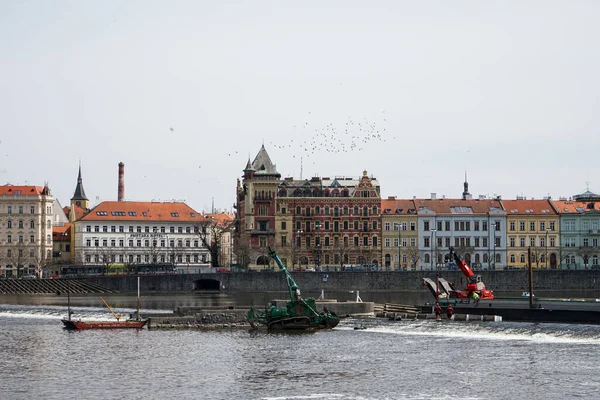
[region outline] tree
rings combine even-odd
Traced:
[[[203,247],[209,251],[211,260],[211,265],[214,269],[220,267],[220,259],[223,234],[223,228],[214,220],[207,224],[200,224],[195,227],[195,231],[198,236],[199,237]]]
[[[591,263],[592,259],[592,257],[598,253],[597,249],[587,246],[581,246],[583,247],[579,247],[576,253],[583,261],[584,267],[586,270]]]
[[[252,254],[252,249],[250,241],[250,237],[247,233],[243,232],[237,234],[235,239],[233,248],[233,252],[236,257],[238,264],[246,268],[247,268],[251,258]]]
[[[411,263],[411,267],[415,270],[418,266],[419,261],[421,257],[421,254],[417,246],[410,246],[406,247],[406,251],[405,251]]]
[[[346,237],[342,240],[336,236],[334,239],[333,251],[334,263],[339,263],[341,269],[344,263],[348,262],[349,256],[353,249],[353,245],[352,247]]]
[[[15,277],[20,278],[22,274],[22,270],[28,260],[28,255],[27,255],[25,246],[23,242],[19,242],[11,249],[7,249],[7,258],[13,267],[14,268],[16,267],[17,276]]]

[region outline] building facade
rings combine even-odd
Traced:
[[[132,267],[142,265],[169,264],[181,273],[197,273],[210,267],[210,258],[208,249],[202,245],[201,235],[210,233],[207,227],[209,220],[184,203],[178,202],[133,202],[105,201],[96,206],[80,219],[73,223],[74,249],[73,259],[75,264],[83,266],[95,265],[103,267],[104,271],[131,270]]]
[[[413,200],[404,200],[393,197],[389,197],[381,201],[382,252],[382,267],[386,270],[414,270],[419,266],[420,256],[418,245],[418,217]]]
[[[588,191],[578,196],[574,196],[572,200],[557,200],[551,201],[559,215],[560,237],[559,262],[562,269],[579,269],[600,268],[600,196]]]
[[[507,262],[509,266],[524,268],[529,266],[528,253],[531,250],[531,265],[535,268],[549,268],[556,269],[559,264],[559,216],[551,201],[547,199],[518,199],[514,200],[502,200],[502,204],[507,214]]]
[[[506,213],[498,199],[471,199],[467,196],[462,199],[438,199],[434,193],[430,199],[415,199],[414,202],[418,217],[418,226],[420,258],[421,269],[440,269],[447,265],[450,245],[474,269],[501,269],[505,266],[506,254]]]
[[[37,186],[24,186],[2,185],[0,189],[0,277],[17,278],[25,275],[41,277],[46,266],[52,259],[52,225],[54,200],[47,185],[43,187]]]
[[[346,265],[380,264],[381,251],[380,204],[380,190],[378,182],[364,171],[360,178],[334,177],[314,177],[305,180],[281,179],[263,145],[252,163],[248,160],[243,180],[238,182],[236,210],[237,214],[235,240],[235,251],[238,261],[252,269],[274,269],[268,254],[268,247],[275,248],[286,265],[298,269],[330,267],[341,268]]]

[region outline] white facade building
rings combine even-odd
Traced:
[[[121,272],[146,265],[169,264],[175,267],[179,273],[197,273],[210,267],[210,254],[207,248],[203,246],[199,232],[210,232],[205,228],[210,221],[184,203],[178,202],[149,202],[105,201],[96,206],[74,224],[74,265],[103,267],[103,272]]]
[[[426,269],[439,269],[446,266],[446,257],[449,253],[450,245],[473,269],[501,269],[505,266],[506,254],[506,214],[499,200],[489,199],[443,199],[414,200],[418,215],[419,244],[421,265]]]
[[[41,277],[44,268],[52,259],[52,225],[54,200],[47,186],[15,186],[7,184],[0,187],[0,277],[8,277],[17,278],[25,275]]]

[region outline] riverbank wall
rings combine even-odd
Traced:
[[[288,289],[284,274],[273,272],[225,273],[143,276],[140,281],[141,290],[145,293],[152,292],[187,292],[207,290],[230,292],[275,292]],[[334,292],[357,291],[372,292],[423,291],[423,278],[436,279],[436,272],[414,272],[305,272],[293,273],[293,278],[304,292]],[[600,270],[578,270],[574,271],[556,270],[534,271],[533,285],[536,292],[565,292],[580,293],[582,297],[600,297]],[[489,289],[507,292],[518,292],[529,291],[529,275],[527,271],[483,271],[480,276]],[[137,288],[137,278],[130,276],[102,277],[86,278],[90,282],[118,292],[135,292]],[[443,278],[453,283],[460,289],[466,285],[466,279],[460,272],[451,271],[438,274]]]

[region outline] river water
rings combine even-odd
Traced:
[[[344,319],[336,329],[306,334],[272,334],[241,329],[212,331],[181,330],[165,331],[157,330],[65,331],[59,319],[67,314],[62,296],[0,296],[0,399],[60,399],[74,397],[89,399],[361,399],[532,399],[599,398],[600,326],[584,325],[516,323],[437,322],[425,320],[393,322],[378,318]],[[198,306],[236,304],[240,299],[226,295],[190,295],[142,297],[142,309],[153,312],[170,311],[177,305]],[[72,299],[76,315],[81,317],[109,318],[95,296],[79,296]],[[121,312],[131,312],[136,302],[135,296],[118,295],[106,299]]]

